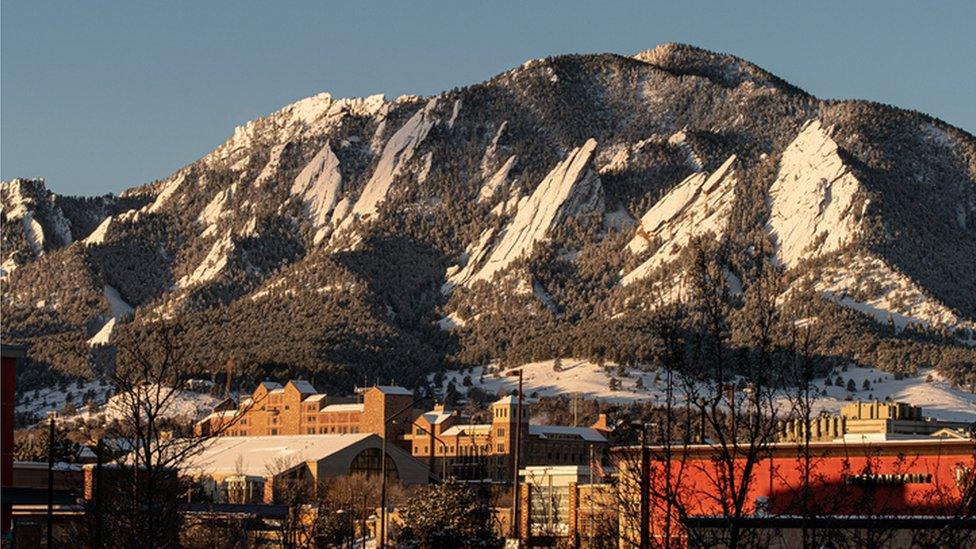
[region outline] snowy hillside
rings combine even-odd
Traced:
[[[954,387],[935,372],[925,371],[899,379],[891,374],[870,368],[852,367],[846,370],[837,369],[836,375],[844,380],[843,386],[836,386],[835,377],[815,379],[814,384],[818,389],[824,389],[826,394],[818,398],[815,405],[816,411],[838,412],[842,406],[853,400],[887,400],[904,402],[923,407],[924,415],[952,421],[976,421],[976,394]],[[519,366],[522,370],[525,395],[538,397],[580,394],[583,398],[615,403],[646,402],[663,405],[666,387],[663,372],[654,371],[644,372],[611,364],[602,367],[586,360],[562,359],[560,369],[554,369],[554,360],[540,361]],[[491,366],[487,369],[475,366],[470,372],[451,372],[445,375],[442,390],[452,383],[462,393],[470,386],[477,387],[491,394],[517,390],[517,378],[503,375]],[[848,380],[852,380],[858,390],[851,392],[846,389]],[[619,381],[619,389],[611,390],[612,380]],[[680,389],[676,389],[677,399],[681,401]],[[865,380],[869,382],[870,389],[864,389]],[[789,406],[784,397],[781,406]],[[470,380],[470,385],[466,385],[465,378]]]

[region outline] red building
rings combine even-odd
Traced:
[[[2,530],[5,535],[10,530],[12,518],[10,498],[6,494],[13,485],[13,461],[15,390],[15,375],[18,362],[26,358],[26,349],[20,346],[2,345],[0,349],[0,448],[2,448],[2,462],[0,464],[0,490],[5,493],[2,498]]]
[[[721,449],[708,445],[616,449],[614,453],[620,472],[620,482],[627,499],[634,502],[632,516],[621,516],[621,536],[638,544],[641,537],[641,510],[648,523],[644,535],[658,540],[667,535],[685,539],[688,519],[708,517],[729,517],[737,506],[734,496],[739,495],[739,517],[817,517],[935,517],[972,516],[974,510],[964,507],[973,494],[976,465],[976,443],[971,439],[948,439],[932,437],[919,438],[876,442],[828,442],[811,444],[808,454],[796,443],[777,443],[764,450],[754,459],[747,459],[747,446],[740,447],[736,459],[724,459]]]

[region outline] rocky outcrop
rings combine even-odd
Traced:
[[[647,276],[664,264],[673,260],[694,235],[709,232],[718,237],[724,236],[735,196],[735,154],[711,174],[697,173],[688,177],[658,201],[641,219],[635,235],[626,248],[633,254],[645,253],[653,244],[660,242],[660,246],[652,255],[636,268],[624,276],[620,283],[625,285]]]
[[[783,153],[777,177],[770,189],[771,214],[767,227],[773,241],[776,260],[788,266],[795,266],[802,258],[813,257],[838,250],[856,240],[860,232],[861,217],[868,204],[867,200],[859,197],[860,183],[840,157],[837,145],[830,135],[830,129],[822,126],[816,119],[807,122]]]
[[[581,146],[574,149],[548,173],[532,194],[521,201],[513,218],[496,237],[489,231],[483,233],[478,245],[469,252],[467,264],[452,273],[449,284],[467,284],[480,280],[491,280],[494,275],[508,267],[512,262],[530,252],[534,244],[545,239],[551,229],[569,218],[603,210],[603,190],[599,178],[591,163],[598,143],[593,139],[589,139]]]
[[[291,194],[300,198],[304,204],[310,221],[314,230],[314,242],[319,243],[327,234],[331,224],[330,217],[338,201],[342,182],[338,159],[327,142],[311,161],[306,165],[295,179],[291,188]]]

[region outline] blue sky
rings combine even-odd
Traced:
[[[976,133],[976,2],[702,2],[642,3],[554,2],[222,2],[3,1],[0,15],[0,177],[43,176],[57,193],[90,195],[111,192],[166,176],[210,151],[228,137],[235,126],[323,90],[338,96],[428,94],[484,80],[527,59],[563,53],[606,52],[629,54],[674,40],[743,56],[821,98],[866,98],[926,112]]]

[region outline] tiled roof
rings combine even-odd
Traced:
[[[301,394],[314,394],[318,391],[307,381],[303,380],[291,380],[289,383],[295,387]]]

